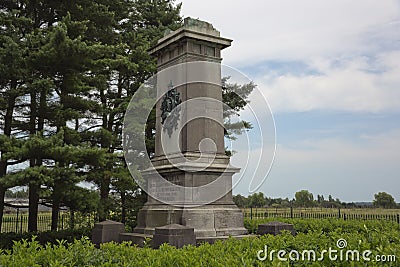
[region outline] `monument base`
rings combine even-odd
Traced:
[[[178,207],[162,204],[157,205],[153,204],[147,204],[139,211],[138,218],[138,224],[133,232],[148,235],[154,235],[155,228],[170,224],[179,224],[189,227],[193,227],[196,238],[205,237],[230,236],[237,236],[247,234],[247,229],[244,228],[243,221],[243,215],[240,209],[232,203],[233,204],[210,204],[198,207]]]
[[[149,196],[147,202],[139,212],[137,219],[137,226],[134,230],[135,233],[153,235],[156,227],[160,227],[172,224],[177,224],[193,228],[196,238],[202,237],[233,236],[243,235],[248,232],[244,227],[242,211],[235,205],[232,199],[232,175],[240,170],[229,164],[229,157],[221,155],[207,157],[198,153],[185,153],[185,159],[190,159],[189,162],[180,162],[181,158],[171,155],[168,159],[164,156],[156,158],[152,160],[154,167],[141,172],[144,178],[148,183]],[[169,159],[175,164],[169,164]]]

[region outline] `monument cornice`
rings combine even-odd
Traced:
[[[233,40],[210,34],[206,33],[185,28],[182,28],[175,31],[170,34],[159,40],[157,44],[148,50],[151,55],[155,55],[161,50],[167,47],[172,44],[179,42],[184,39],[193,39],[206,42],[213,43],[219,45],[221,49],[228,48]]]
[[[240,168],[235,167],[229,164],[219,164],[211,163],[213,164],[197,163],[178,163],[171,165],[165,165],[155,166],[142,171],[142,175],[147,175],[156,173],[160,173],[160,174],[164,173],[179,172],[192,172],[219,173],[223,172],[224,173],[228,173],[232,174],[240,171]]]

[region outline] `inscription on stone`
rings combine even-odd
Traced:
[[[149,187],[150,191],[159,199],[161,200],[173,202],[183,198],[180,198],[180,194],[183,192],[181,188],[174,185],[182,186],[184,185],[180,176],[176,175],[171,175],[173,176],[168,176],[165,180],[161,182],[159,180],[158,182],[154,181],[150,182]]]

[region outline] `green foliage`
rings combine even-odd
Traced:
[[[252,128],[252,126],[250,122],[242,120],[238,121],[232,121],[232,117],[236,115],[238,116],[240,111],[244,109],[249,102],[248,98],[251,93],[256,86],[253,82],[247,83],[248,84],[229,83],[230,77],[223,77],[222,80],[222,99],[224,104],[225,104],[223,113],[224,117],[224,121],[225,135],[228,139],[235,140],[236,138],[235,136],[243,133],[243,132]],[[229,150],[228,153],[232,153]]]
[[[79,229],[75,229],[55,231],[37,232],[16,233],[12,232],[8,233],[0,233],[0,249],[12,249],[14,243],[24,240],[31,240],[33,237],[38,242],[43,245],[49,243],[53,244],[57,244],[59,242],[56,240],[64,240],[70,243],[72,243],[75,239],[79,239],[84,236],[91,236],[91,228],[81,228]]]
[[[312,207],[317,206],[325,208],[339,208],[344,206],[347,207],[353,207],[357,205],[354,203],[342,203],[338,198],[334,199],[330,194],[327,200],[325,200],[323,195],[317,195],[317,199],[315,201],[312,194],[306,190],[303,190],[296,193],[295,199],[291,200],[288,198],[275,198],[264,196],[266,202],[262,201],[263,206],[271,207],[276,208],[286,208],[294,206],[301,207]],[[254,200],[252,204],[253,197],[258,197],[254,195],[259,194],[258,192],[253,194],[246,197],[240,195],[233,196],[233,199],[236,205],[241,208],[258,207],[262,206],[254,206]]]
[[[308,191],[309,190],[302,190],[295,193],[295,200],[294,204],[299,207],[311,207],[315,205],[314,201],[313,194]]]
[[[238,195],[234,195],[233,198],[234,203],[239,207],[242,208],[250,207],[248,198],[243,196],[239,194]]]
[[[197,247],[193,246],[186,246],[180,250],[168,245],[162,245],[159,249],[139,248],[128,243],[119,244],[113,243],[103,244],[98,250],[86,237],[70,243],[60,242],[50,245],[41,245],[36,239],[30,242],[24,241],[16,242],[11,251],[0,251],[0,265],[8,266],[12,265],[27,266],[110,266],[185,266],[396,266],[396,262],[389,262],[385,263],[357,261],[331,261],[327,255],[320,261],[314,261],[280,262],[275,253],[274,260],[258,261],[257,252],[267,246],[269,251],[284,250],[288,252],[292,250],[300,251],[311,249],[316,250],[316,256],[320,258],[322,249],[337,249],[336,241],[343,238],[347,241],[347,249],[363,251],[371,249],[372,255],[395,255],[398,261],[400,254],[400,231],[392,223],[375,221],[367,222],[364,227],[364,222],[350,224],[346,223],[330,225],[333,221],[310,220],[292,220],[298,232],[294,237],[288,232],[276,236],[268,235],[239,239],[231,238],[225,241],[218,241],[212,245],[205,243]]]
[[[73,185],[72,188],[67,191],[63,200],[63,204],[70,208],[71,211],[76,211],[87,214],[88,213],[94,212],[97,210],[99,199],[98,193],[89,189]]]
[[[262,192],[258,192],[260,193],[255,193],[246,197],[239,194],[233,196],[233,200],[236,205],[241,208],[258,207],[270,206],[271,207],[282,207],[286,208],[291,206],[291,202],[288,198],[284,199],[280,198],[275,198],[265,197]]]
[[[362,221],[354,220],[345,220],[333,218],[334,219],[306,219],[296,218],[292,219],[288,218],[287,219],[281,218],[259,218],[255,219],[245,218],[244,222],[246,227],[250,233],[255,233],[258,225],[264,223],[278,220],[284,222],[293,224],[296,231],[298,232],[307,233],[311,231],[320,231],[326,233],[333,232],[337,230],[348,233],[352,232],[361,231],[365,228],[364,225],[370,229],[375,229],[384,233],[390,230],[390,232],[395,231],[399,231],[400,229],[399,225],[396,223],[391,221],[377,220]]]
[[[266,202],[264,195],[262,192],[258,192],[260,193],[255,193],[249,196],[248,198],[250,207],[261,207],[265,206]]]
[[[393,197],[389,194],[385,192],[380,192],[374,195],[373,205],[376,207],[387,208],[396,208],[396,203]]]

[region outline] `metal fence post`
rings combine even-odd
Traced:
[[[20,223],[20,233],[24,232],[22,231],[23,223],[23,215],[21,211],[21,213],[20,220],[21,218]]]
[[[17,234],[18,231],[18,224],[19,212],[19,208],[17,208],[17,212],[16,221],[15,230]]]

